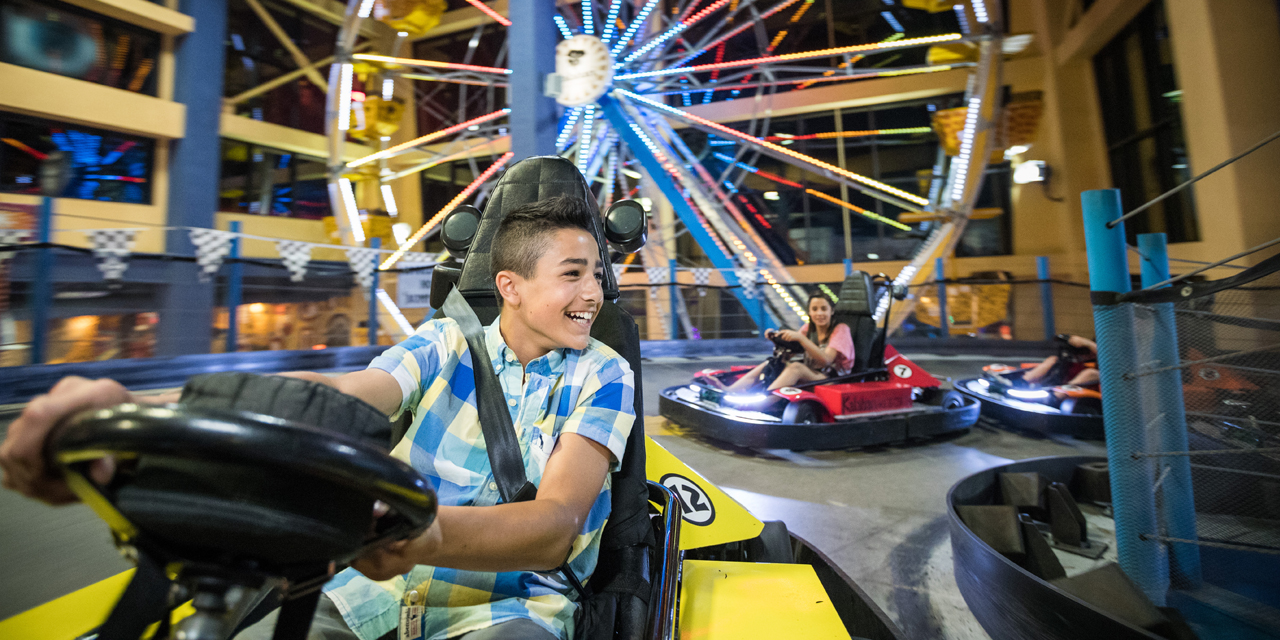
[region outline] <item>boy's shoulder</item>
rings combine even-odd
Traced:
[[[633,373],[628,361],[614,349],[598,339],[590,337],[586,348],[576,352],[580,363],[588,364],[590,370],[604,372],[616,368],[623,376]]]

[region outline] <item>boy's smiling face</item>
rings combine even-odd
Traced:
[[[525,278],[511,271],[502,271],[495,275],[497,287],[504,300],[501,328],[508,344],[524,364],[554,349],[562,348],[583,349],[587,346],[591,328],[603,300],[602,281],[604,267],[601,263],[599,247],[595,238],[584,230],[564,228],[545,235],[545,245],[531,277]]]

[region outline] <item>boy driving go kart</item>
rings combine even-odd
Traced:
[[[477,414],[472,352],[458,324],[450,318],[427,321],[412,336],[375,358],[367,369],[332,378],[308,371],[284,374],[325,384],[363,400],[395,420],[406,410],[414,415],[410,429],[391,453],[425,475],[441,504],[435,521],[424,534],[365,553],[326,585],[309,638],[378,640],[382,638],[564,640],[573,636],[575,604],[567,572],[585,581],[595,569],[601,533],[611,510],[609,472],[618,468],[634,418],[634,375],[624,358],[588,335],[602,302],[600,246],[590,231],[592,210],[578,198],[556,197],[519,207],[505,216],[492,243],[491,268],[502,303],[502,314],[484,332],[488,352],[479,359],[497,373],[515,430],[526,475],[538,492],[533,500],[501,504]],[[0,447],[5,486],[53,504],[74,501],[73,493],[47,469],[41,451],[53,426],[81,411],[140,400],[115,381],[66,378],[27,406]],[[270,637],[275,620],[272,615],[237,636],[256,640]],[[104,483],[112,473],[110,460],[102,460],[92,471]],[[177,394],[151,399],[174,402]]]

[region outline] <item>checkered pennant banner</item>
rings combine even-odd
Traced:
[[[98,259],[98,267],[107,281],[119,281],[128,267],[127,260],[132,251],[137,231],[136,229],[97,229],[84,232],[89,236],[93,247],[93,253]]]
[[[754,269],[747,268],[745,269],[735,269],[734,272],[742,288],[743,294],[747,299],[755,299],[756,295],[756,273]]]
[[[301,282],[305,275],[313,247],[311,243],[281,240],[276,242],[277,249],[283,263],[290,272],[290,279],[294,282]]]
[[[705,286],[709,285],[711,277],[714,269],[710,268],[692,268],[692,272],[694,284],[698,286],[697,290],[700,297],[704,297],[706,294]]]
[[[666,281],[669,276],[669,268],[663,267],[647,267],[645,271],[650,284],[660,283]],[[649,290],[650,298],[657,300],[658,294],[658,287],[650,285]]]
[[[7,247],[4,245],[15,245],[31,241],[34,236],[34,231],[27,229],[18,229],[0,228],[0,264],[17,254],[14,247]]]
[[[379,250],[370,248],[352,248],[345,251],[351,269],[354,273],[359,284],[366,289],[370,288],[373,283],[373,274],[378,265]]]
[[[200,280],[206,282],[218,271],[224,259],[231,250],[231,242],[236,235],[229,232],[215,229],[199,228],[189,229],[189,237],[196,250],[196,258],[200,270]]]

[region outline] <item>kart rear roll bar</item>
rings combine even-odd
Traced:
[[[662,531],[658,543],[661,550],[661,564],[658,575],[652,586],[647,637],[653,640],[675,640],[678,629],[678,599],[683,555],[679,548],[680,525],[682,520],[680,503],[673,492],[661,484],[650,481],[647,483],[650,502],[660,505],[662,509]]]

